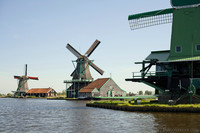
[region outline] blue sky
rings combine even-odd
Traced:
[[[29,88],[39,88],[52,87],[59,92],[65,89],[65,85],[62,80],[71,79],[70,75],[74,68],[71,60],[76,60],[76,57],[66,49],[66,44],[69,43],[81,53],[84,54],[96,39],[100,40],[101,44],[97,48],[90,57],[98,67],[105,71],[103,76],[100,75],[90,67],[92,75],[94,79],[108,77],[112,77],[121,88],[129,92],[129,91],[136,92],[140,90],[153,90],[149,87],[139,83],[126,82],[125,79],[132,77],[132,72],[140,71],[141,67],[142,66],[134,64],[134,62],[141,61],[153,51],[158,50],[164,50],[169,49],[170,45],[171,31],[171,24],[162,25],[131,31],[128,22],[128,15],[156,10],[168,8],[172,8],[169,0],[153,0],[149,1],[145,0],[128,0],[124,1],[120,0],[48,0],[0,0],[0,7],[0,73],[0,93],[8,93],[17,89],[17,80],[12,77],[15,75],[24,75],[24,65],[28,63],[28,76],[38,76],[40,80],[36,81],[29,80]]]

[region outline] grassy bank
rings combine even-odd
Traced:
[[[183,104],[173,105],[163,104],[153,103],[149,102],[152,100],[150,99],[142,99],[140,104],[133,102],[135,101],[128,102],[130,101],[111,101],[113,100],[105,101],[98,101],[90,102],[90,104],[94,104],[109,105],[125,106],[134,107],[157,107],[172,108],[200,108],[200,104]]]
[[[91,107],[101,108],[117,110],[126,111],[130,111],[135,112],[133,111],[140,112],[171,112],[178,113],[176,112],[193,113],[200,113],[200,104],[184,104],[174,105],[162,104],[147,102],[141,101],[141,103],[140,104],[128,101],[94,101],[96,102],[91,102],[86,104],[86,106]]]
[[[49,97],[46,99],[51,100],[79,100],[76,98],[72,98],[60,97]]]

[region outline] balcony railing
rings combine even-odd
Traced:
[[[156,71],[151,71],[145,74],[141,72],[133,72],[133,78],[144,78],[156,76],[160,77],[165,76],[169,75],[168,74],[168,73],[163,71],[159,71],[155,72]]]
[[[71,80],[64,80],[64,83],[68,83],[81,82],[93,82],[93,79],[73,79]]]
[[[142,78],[156,77],[160,77],[169,76],[170,74],[168,71],[151,71],[147,73],[137,72],[133,72],[133,79]],[[196,78],[200,78],[200,73],[198,72],[189,73],[189,72],[182,73],[175,71],[174,71],[171,73],[172,78],[173,76],[182,77],[188,77],[192,78],[190,77]]]

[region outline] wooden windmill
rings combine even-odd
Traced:
[[[103,75],[104,71],[102,70],[93,63],[94,62],[88,59],[89,55],[90,56],[100,43],[100,41],[96,40],[84,55],[81,54],[69,44],[67,44],[66,48],[71,52],[77,57],[76,63],[77,63],[75,70],[73,71],[71,75],[73,78],[74,79],[92,79],[91,72],[90,74],[89,66],[90,66],[96,70],[99,74]]]
[[[18,84],[17,91],[13,94],[16,96],[24,96],[27,91],[29,90],[27,81],[30,79],[35,80],[39,80],[38,77],[33,77],[27,76],[27,63],[25,66],[25,75],[23,76],[14,76],[15,79],[18,79]]]
[[[73,65],[75,66],[75,70],[72,72],[71,77],[72,75],[72,80],[64,82],[65,83],[72,83],[72,85],[68,88],[67,89],[67,97],[78,97],[78,91],[83,87],[87,85],[93,81],[93,79],[90,72],[89,66],[90,66],[100,74],[103,75],[104,71],[98,67],[93,63],[93,60],[90,60],[88,59],[89,57],[94,51],[100,43],[100,41],[96,40],[95,41],[84,55],[81,54],[74,48],[69,44],[67,44],[66,48],[77,57],[77,60],[72,62],[76,64],[77,65]],[[73,95],[72,93],[73,90]]]
[[[170,50],[160,51],[152,51],[150,55],[143,61],[139,63],[142,64],[141,77],[137,78],[133,76],[133,79],[125,79],[128,81],[138,82],[142,82],[156,89],[156,93],[159,94],[159,103],[168,103],[170,100],[174,103],[199,103],[200,101],[200,38],[200,0],[171,0],[171,4],[173,8],[131,15],[130,15],[128,19],[132,30],[138,29],[161,24],[172,23],[172,28],[171,43]],[[149,70],[153,65],[156,66],[156,70],[154,73],[150,73]]]

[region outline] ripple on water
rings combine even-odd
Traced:
[[[195,132],[196,131],[200,131],[199,122],[200,124],[199,114],[167,113],[145,113],[129,112],[112,110],[95,108],[87,107],[85,105],[86,101],[74,101],[56,100],[34,99],[10,99],[0,98],[0,132],[24,133],[41,132],[49,133],[54,132],[63,133],[61,132],[70,133],[78,132],[85,133],[92,133],[90,132],[100,133],[104,132],[105,133],[129,133],[136,132],[149,133],[149,132],[153,133],[165,131],[185,131],[187,130]]]

